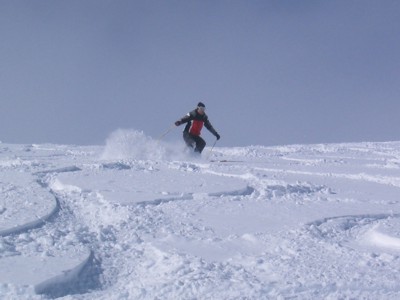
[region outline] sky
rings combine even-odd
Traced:
[[[56,0],[0,0],[0,142],[12,143],[104,144],[108,136],[118,128],[140,130],[155,139],[169,129],[174,122],[196,107],[199,101],[204,102],[211,122],[221,136],[218,146],[271,145],[400,140],[400,0],[329,1],[305,0],[202,1]],[[171,131],[164,139],[180,142],[182,126]],[[215,139],[205,128],[202,134],[210,146]]]

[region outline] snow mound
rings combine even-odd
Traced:
[[[219,197],[226,195],[246,195],[251,194],[253,190],[249,188],[246,182],[239,178],[209,174],[202,174],[196,171],[184,171],[166,166],[160,163],[156,169],[151,165],[143,165],[143,167],[135,170],[120,167],[119,164],[112,172],[112,181],[107,167],[104,172],[94,172],[90,169],[77,173],[66,173],[60,174],[57,178],[50,186],[56,193],[80,193],[83,195],[95,195],[102,198],[110,203],[127,205],[140,204],[158,204],[171,201],[192,199],[197,194],[201,194]]]
[[[380,247],[393,250],[398,251],[400,250],[400,238],[389,235],[378,231],[379,230],[373,229],[368,232],[364,238],[365,238],[364,242],[373,246]]]
[[[21,232],[37,227],[43,224],[58,211],[59,207],[58,203],[54,196],[40,186],[39,184],[31,174],[11,170],[0,172],[0,190],[2,197],[0,204],[0,236],[4,236]]]
[[[16,286],[32,286],[37,294],[44,294],[53,297],[58,297],[81,292],[79,288],[79,281],[85,280],[84,275],[85,269],[88,269],[93,256],[83,249],[80,251],[75,250],[68,254],[53,256],[40,255],[32,256],[17,256],[3,257],[0,261],[0,282],[4,284]],[[90,282],[84,282],[85,291]]]

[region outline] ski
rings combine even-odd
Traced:
[[[210,160],[210,162],[217,162],[221,163],[236,162],[245,162],[241,160],[228,160],[224,159],[222,160]]]

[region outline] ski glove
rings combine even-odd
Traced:
[[[216,135],[215,135],[218,141],[220,138],[220,136],[217,132]]]
[[[182,122],[178,120],[178,121],[175,122],[175,125],[178,126],[182,124]]]

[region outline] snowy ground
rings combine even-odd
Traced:
[[[0,144],[0,299],[41,299],[61,297],[65,299],[360,299],[400,299],[400,142],[265,147],[255,146],[236,148],[206,148],[201,159],[181,153],[183,145],[175,146],[155,141],[137,131],[117,131],[108,140],[106,146],[24,145]]]

